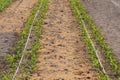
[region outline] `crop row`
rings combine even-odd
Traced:
[[[80,1],[79,4],[80,5],[76,4],[79,6],[79,10],[81,11],[82,17],[86,23],[87,24],[89,25],[89,29],[90,29],[92,33],[91,33],[93,36],[95,41],[101,49],[101,50],[104,54],[111,67],[112,68],[114,73],[117,77],[120,76],[120,67],[116,60],[114,55],[113,54],[111,49],[106,43],[106,41],[105,41],[103,36],[101,35],[100,30],[97,29],[96,26],[91,18],[87,13],[82,3]]]
[[[4,10],[13,0],[0,0],[0,11]]]
[[[8,66],[7,64],[8,68],[3,74],[3,75],[0,76],[0,80],[10,80],[12,77],[18,65],[20,59],[23,53],[26,56],[24,57],[28,59],[26,60],[24,60],[26,61],[22,63],[20,67],[22,70],[22,74],[19,74],[21,75],[17,78],[14,79],[17,80],[25,80],[26,78],[32,71],[35,67],[35,64],[37,55],[35,54],[37,49],[39,49],[39,40],[41,32],[41,27],[40,27],[42,23],[42,21],[44,17],[47,7],[48,0],[38,0],[37,4],[36,4],[31,13],[31,14],[27,20],[27,21],[24,28],[22,32],[20,33],[21,37],[16,46],[15,52],[14,54],[10,54],[5,57],[6,62],[7,60]],[[30,26],[31,26],[34,20],[35,15],[39,8],[39,5],[42,5],[40,9],[40,11],[33,25],[33,29],[35,38],[34,41],[31,42],[31,44],[32,48],[30,50],[23,52],[23,49],[25,45],[27,37],[29,33]]]
[[[77,19],[80,24],[82,28],[84,39],[84,40],[86,44],[87,49],[91,57],[91,59],[93,63],[99,70],[100,74],[101,75],[97,78],[100,80],[109,80],[108,74],[107,76],[104,72],[101,72],[100,69],[101,71],[99,63],[95,55],[95,52],[92,46],[90,38],[88,37],[84,27],[86,27],[83,25],[87,24],[87,28],[89,24],[89,28],[92,33],[93,34],[91,34],[93,38],[94,36],[95,41],[96,43],[97,41],[98,47],[99,45],[102,51],[105,55],[105,56],[108,60],[108,61],[110,64],[114,72],[115,75],[116,73],[116,76],[119,76],[119,66],[112,53],[110,48],[109,48],[100,32],[96,27],[94,23],[91,18],[86,11],[83,5],[80,1],[76,0],[70,0],[71,6],[77,18]],[[84,24],[83,22],[84,19]]]

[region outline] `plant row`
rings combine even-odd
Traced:
[[[19,77],[14,80],[26,80],[27,77],[32,71],[35,67],[35,64],[37,55],[35,54],[37,49],[39,49],[40,45],[39,47],[39,40],[41,32],[41,28],[40,27],[42,23],[42,21],[44,17],[45,13],[47,9],[47,6],[48,0],[38,0],[37,4],[35,6],[31,12],[31,14],[28,18],[24,28],[23,30],[20,34],[20,39],[17,44],[15,49],[15,53],[14,54],[10,54],[5,57],[5,61],[6,60],[8,64],[7,67],[8,65],[8,70],[7,70],[3,73],[4,74],[0,76],[0,80],[10,80],[12,77],[18,65],[20,59],[23,53],[26,56],[24,57],[28,59],[26,60],[24,60],[26,61],[22,63],[20,67],[22,70]],[[29,50],[25,52],[23,52],[23,49],[25,45],[27,37],[29,33],[29,30],[32,24],[37,11],[38,11],[39,7],[39,5],[42,5],[40,9],[40,11],[36,19],[34,24],[33,25],[34,37],[35,37],[34,41],[31,42],[31,44],[32,48]]]
[[[113,54],[111,49],[107,44],[105,40],[100,31],[100,30],[97,29],[96,26],[91,18],[86,11],[82,3],[79,1],[79,4],[76,4],[80,7],[78,9],[81,11],[82,17],[86,23],[87,24],[89,25],[89,29],[91,30],[93,37],[95,41],[101,49],[102,53],[104,53],[104,54],[107,59],[107,60],[109,63],[114,72],[114,73],[116,76],[120,76],[120,67],[116,60],[114,55]]]
[[[104,73],[101,69],[101,67],[95,54],[95,52],[94,48],[91,43],[91,39],[89,38],[88,33],[87,33],[85,28],[86,26],[84,25],[86,25],[84,20],[86,20],[83,17],[85,11],[84,7],[80,4],[80,1],[76,0],[70,0],[72,10],[73,10],[76,16],[77,20],[80,24],[82,28],[81,27],[82,31],[82,34],[84,41],[86,45],[87,50],[90,55],[90,58],[93,63],[94,66],[96,67],[100,74],[98,77],[98,80],[109,80],[109,79],[108,75]],[[88,16],[89,16],[87,13],[85,14]]]

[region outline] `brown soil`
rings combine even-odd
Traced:
[[[30,79],[29,80],[69,80],[97,80],[96,78],[97,74],[95,73],[95,69],[92,67],[90,62],[88,58],[88,54],[85,52],[83,43],[80,39],[79,32],[80,29],[78,23],[76,23],[76,20],[70,8],[69,0],[49,0],[49,5],[48,10],[43,23],[42,27],[44,32],[43,33],[41,36],[40,41],[41,47],[37,52],[38,56],[37,63],[36,62],[37,67],[34,72],[30,75]]]
[[[38,0],[23,0],[21,3],[20,0],[16,0],[18,1],[13,2],[6,10],[0,13],[0,56],[1,56],[7,53],[11,48],[13,43],[16,39],[17,35],[22,29],[26,20],[30,13],[30,12],[32,9],[34,5],[37,1]]]
[[[106,41],[110,46],[111,47],[113,52],[117,58],[120,63],[120,0],[81,0],[84,4],[87,10],[87,11],[91,16],[94,20],[98,28],[100,28],[100,29],[102,33],[105,37]]]

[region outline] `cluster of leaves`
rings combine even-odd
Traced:
[[[96,27],[94,23],[90,17],[87,13],[83,5],[80,1],[76,0],[70,0],[71,6],[75,14],[78,21],[81,25],[82,29],[83,33],[82,31],[84,37],[84,41],[85,41],[87,49],[91,57],[91,59],[94,65],[95,66],[97,67],[100,74],[98,78],[98,80],[109,80],[109,77],[102,72],[99,64],[97,59],[95,55],[95,52],[93,48],[91,42],[90,44],[90,39],[87,35],[86,31],[85,30],[85,24],[89,25],[91,29],[92,33],[91,35],[93,35],[95,39],[95,40],[101,48],[105,54],[107,56],[105,56],[109,61],[110,64],[114,70],[114,71],[117,75],[119,72],[119,67],[115,59],[112,54],[111,50],[110,49],[105,42],[102,35],[101,35],[100,31],[96,29]],[[84,19],[84,24],[83,22]]]
[[[36,50],[38,50],[40,46],[39,45],[39,38],[41,33],[41,29],[40,27],[42,23],[42,21],[44,17],[45,13],[47,9],[48,0],[38,0],[37,4],[35,6],[32,11],[30,16],[29,17],[23,30],[20,34],[21,34],[21,36],[20,40],[17,44],[16,46],[16,50],[15,54],[9,55],[6,57],[6,61],[8,62],[9,69],[3,73],[4,74],[0,76],[0,79],[5,80],[10,80],[8,79],[12,78],[12,76],[15,71],[15,70],[18,65],[19,59],[20,59],[22,54],[29,56],[29,60],[26,61],[22,63],[23,64],[19,67],[22,68],[24,72],[20,75],[22,75],[22,79],[21,77],[17,79],[17,78],[15,79],[20,80],[25,80],[25,78],[26,78],[28,74],[30,74],[33,69],[35,68],[35,64],[37,55],[35,54],[36,52]],[[38,11],[40,3],[42,5],[40,9],[40,11],[37,17],[33,26],[33,30],[35,31],[34,33],[35,37],[34,42],[33,40],[31,44],[32,48],[32,49],[23,53],[23,49],[25,45],[26,40],[28,35],[31,24],[32,24],[37,11]]]
[[[14,0],[0,0],[0,11],[4,10],[6,7],[7,6]]]

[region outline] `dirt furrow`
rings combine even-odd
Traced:
[[[95,70],[92,66],[88,58],[88,54],[86,53],[84,49],[84,45],[82,41],[80,40],[79,31],[80,30],[79,25],[76,21],[76,20],[70,8],[69,0],[49,0],[49,4],[47,13],[43,22],[42,29],[43,27],[43,33],[41,36],[40,40],[41,48],[37,51],[38,57],[36,65],[37,66],[35,70],[30,76],[30,80],[70,80],[96,80],[97,73],[96,75]]]
[[[20,0],[16,0],[18,1],[13,2],[6,10],[0,13],[0,40],[1,38],[0,43],[0,56],[1,56],[7,53],[11,48],[13,43],[16,39],[17,35],[22,29],[26,20],[30,13],[30,12],[32,9],[34,5],[37,1],[38,0],[23,0],[21,3]]]

